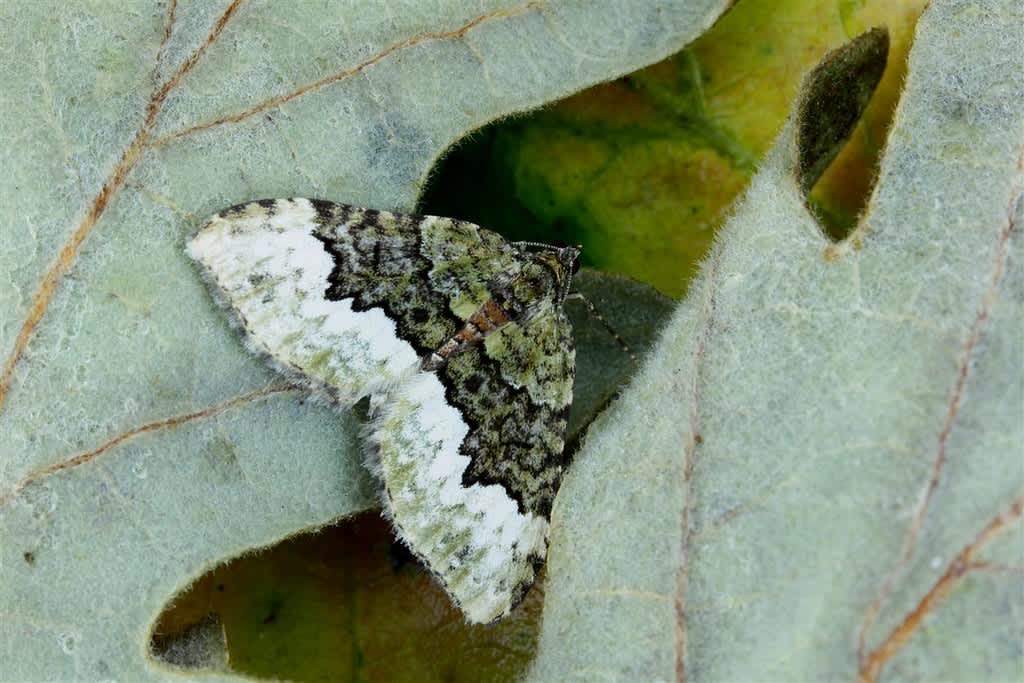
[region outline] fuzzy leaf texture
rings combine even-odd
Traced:
[[[181,674],[146,657],[151,628],[161,608],[181,589],[218,562],[376,505],[353,419],[312,403],[246,352],[213,303],[182,248],[203,218],[228,205],[262,197],[315,196],[383,209],[411,210],[431,166],[450,144],[492,119],[534,107],[666,57],[700,34],[726,6],[724,0],[662,2],[621,0],[604,3],[473,1],[325,4],[231,0],[203,3],[176,1],[87,5],[18,1],[0,6],[0,139],[0,385],[0,659],[5,680],[163,680]],[[208,627],[166,657],[180,663],[215,666],[223,657]]]
[[[730,220],[642,372],[617,402],[591,428],[553,510],[549,576],[539,653],[530,675],[533,681],[940,680],[1016,680],[1024,664],[1024,533],[1024,269],[1021,262],[1021,227],[1024,222],[1024,7],[1017,1],[934,0],[918,24],[906,83],[869,205],[850,239],[835,244],[822,235],[802,192],[834,140],[820,107],[844,108],[863,94],[845,86],[834,69],[849,55],[837,54],[807,80],[801,102]]]

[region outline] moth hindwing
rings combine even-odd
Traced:
[[[202,266],[216,296],[245,331],[250,347],[267,356],[281,371],[344,404],[371,395],[373,469],[382,478],[385,508],[401,538],[431,569],[471,622],[488,622],[506,615],[525,595],[546,555],[549,512],[561,479],[566,418],[571,401],[575,358],[570,325],[562,306],[579,250],[512,243],[474,224],[442,217],[404,215],[309,199],[275,199],[239,205],[209,218],[188,246],[188,254]]]

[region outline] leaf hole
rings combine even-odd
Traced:
[[[825,234],[835,241],[846,239],[853,231],[874,187],[876,169],[886,130],[875,130],[865,122],[865,113],[870,106],[887,108],[884,127],[888,127],[895,109],[895,100],[875,101],[874,96],[887,69],[890,45],[889,32],[884,28],[873,28],[828,54],[806,78],[803,93],[797,109],[797,177],[808,207],[818,219]]]
[[[396,541],[389,524],[374,512],[360,514],[315,532],[294,536],[270,547],[234,559],[209,571],[172,599],[156,621],[150,644],[150,658],[173,669],[229,671],[258,678],[296,680],[514,680],[524,674],[536,646],[543,589],[535,587],[512,616],[494,625],[468,625],[430,573]]]

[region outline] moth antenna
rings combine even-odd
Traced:
[[[582,245],[578,245],[574,247],[564,247],[558,249],[559,257],[566,269],[567,273],[567,277],[560,293],[558,304],[562,306],[570,293],[573,277],[580,267],[579,256],[582,250]]]
[[[570,289],[573,277],[573,273],[571,269],[570,269],[567,276],[566,281],[559,296],[558,305],[563,305],[566,300],[571,294]]]
[[[539,242],[527,241],[517,241],[512,243],[512,245],[517,246],[539,248],[550,251],[560,251],[561,248],[548,244]]]
[[[581,301],[587,308],[590,313],[617,342],[630,358],[635,366],[639,366],[639,360],[628,345],[586,296],[579,292],[573,292],[568,294],[565,298],[570,298]]]

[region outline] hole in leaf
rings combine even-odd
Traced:
[[[848,144],[869,105],[886,69],[890,44],[888,31],[883,28],[875,28],[859,36],[842,47],[829,53],[808,76],[797,114],[798,181],[807,199],[808,206],[820,220],[826,233],[835,240],[844,238],[852,229],[870,194],[879,150],[866,154],[865,164],[839,167],[833,163]],[[871,143],[866,127],[862,127],[860,144]],[[821,182],[827,171],[833,176]],[[887,119],[891,118],[891,104]]]
[[[686,50],[660,63],[610,83],[603,83],[530,115],[490,124],[461,141],[437,164],[417,208],[422,213],[459,217],[483,225],[513,240],[582,244],[581,265],[627,276],[650,285],[669,296],[680,297],[708,249],[729,204],[745,186],[760,156],[739,142],[735,132],[720,124],[706,109],[704,86],[710,77],[696,51]]]
[[[388,523],[375,513],[365,513],[320,531],[293,537],[269,548],[233,560],[204,575],[173,599],[156,624],[150,652],[155,659],[179,668],[228,670],[256,677],[298,681],[357,680],[474,681],[481,680],[518,680],[525,672],[536,646],[543,589],[537,584],[514,613],[497,624],[469,625],[429,573],[397,544]],[[216,643],[228,651],[218,659]]]

